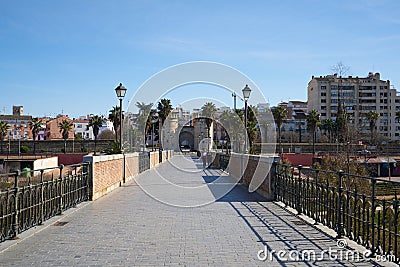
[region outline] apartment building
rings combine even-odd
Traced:
[[[23,106],[13,106],[13,114],[11,115],[0,115],[0,121],[4,121],[10,126],[7,135],[6,139],[13,140],[19,140],[17,139],[25,140],[32,139],[32,135],[31,131],[29,127],[29,122],[32,121],[32,116],[23,114]]]
[[[400,110],[400,99],[396,89],[390,88],[390,80],[382,80],[379,73],[374,73],[370,72],[367,77],[355,77],[351,76],[345,77],[341,77],[336,74],[316,77],[314,75],[308,85],[308,111],[317,110],[321,116],[321,120],[331,119],[335,122],[339,104],[344,107],[347,113],[350,117],[350,126],[361,133],[365,134],[369,133],[369,123],[366,117],[366,113],[370,111],[375,111],[379,114],[379,118],[377,122],[377,133],[382,136],[392,140],[399,140],[400,125],[395,119],[395,115],[396,111]]]
[[[74,129],[74,134],[82,137],[82,139],[89,140],[94,140],[93,127],[89,126],[90,118],[94,115],[90,114],[92,115],[82,116],[77,119],[73,119]],[[102,126],[99,129],[99,135],[105,130],[109,130],[113,132],[114,132],[114,130],[113,123],[108,119],[104,118]]]
[[[286,117],[283,121],[281,128],[282,137],[281,135],[282,142],[303,142],[302,136],[306,135],[307,128],[307,124],[306,122],[308,110],[308,103],[303,101],[293,100],[286,102],[280,102],[277,106],[281,107],[286,110]],[[272,109],[276,109],[273,106]]]
[[[46,126],[46,140],[61,140],[63,139],[62,134],[60,131],[59,125],[64,119],[70,122],[72,121],[68,116],[64,115],[59,115],[58,117],[47,121]],[[68,140],[73,140],[74,138],[74,127],[72,127],[70,131],[68,133]]]

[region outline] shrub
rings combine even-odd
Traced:
[[[30,148],[26,146],[21,146],[20,148],[20,152],[23,153],[28,153],[30,150]]]

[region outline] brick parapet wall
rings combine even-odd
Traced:
[[[256,192],[268,199],[271,200],[273,199],[272,174],[266,171],[272,169],[273,165],[274,157],[263,156],[259,156],[247,155],[243,154],[231,153],[230,160],[227,168],[225,171],[229,173],[236,181],[240,181],[248,187],[250,186],[249,190],[252,191],[256,190]],[[217,157],[217,161],[219,162],[219,157]],[[260,187],[258,185],[261,183]]]
[[[83,159],[84,162],[91,162],[91,184],[90,182],[91,199],[94,200],[108,193],[118,187],[122,185],[124,181],[128,181],[134,178],[139,172],[139,153],[130,153],[128,154],[105,155],[95,156],[85,156]],[[150,155],[150,168],[153,168],[159,164],[159,157],[158,152],[152,152]],[[167,154],[170,159],[174,153],[169,151],[163,151],[163,161],[167,161]]]

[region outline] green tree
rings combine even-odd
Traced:
[[[139,109],[139,114],[137,118],[138,132],[141,134],[136,135],[137,141],[136,143],[140,146],[141,145],[145,145],[145,137],[149,128],[149,124],[151,124],[150,119],[150,115],[152,111],[152,109],[153,103],[145,104],[147,103],[141,102],[137,102],[136,105]]]
[[[153,103],[145,104],[147,103],[141,102],[136,102],[136,105],[139,109],[139,114],[145,114],[149,115],[148,114],[150,111],[153,105]]]
[[[29,122],[29,126],[32,133],[33,139],[34,150],[34,154],[36,154],[36,138],[41,130],[44,123],[42,119],[36,118],[31,118],[33,119]]]
[[[201,113],[205,120],[207,127],[208,136],[206,137],[210,137],[210,129],[214,119],[214,115],[217,110],[215,104],[211,102],[208,102],[204,104],[201,109],[202,111]]]
[[[91,116],[88,126],[91,127],[92,127],[94,138],[94,155],[96,155],[97,147],[97,138],[99,134],[99,130],[102,125],[104,121],[104,120],[101,116],[95,115],[92,118]]]
[[[158,124],[159,144],[161,149],[162,147],[162,140],[160,137],[162,134],[162,127],[165,121],[168,117],[172,110],[171,100],[167,99],[164,98],[159,101],[157,106],[158,118],[159,122]],[[151,116],[154,117],[154,118],[150,118],[154,120],[155,119],[155,116]]]
[[[375,136],[375,132],[378,118],[379,118],[379,113],[378,113],[375,111],[370,111],[366,113],[365,116],[369,123],[369,126],[371,134],[371,145],[374,145]]]
[[[160,125],[162,126],[164,122],[172,111],[172,107],[171,102],[169,99],[165,99],[165,98],[160,100],[157,107],[158,115],[158,116],[160,120]]]
[[[66,153],[66,140],[67,140],[69,135],[69,131],[73,128],[73,123],[70,121],[66,119],[63,119],[59,124],[60,133],[62,134],[62,138],[64,139],[64,153]]]
[[[6,136],[7,136],[8,130],[10,127],[7,122],[3,121],[0,121],[0,141],[1,153],[3,153],[3,142]]]
[[[254,154],[256,152],[255,148],[254,143],[256,139],[259,134],[259,131],[257,127],[257,123],[253,121],[248,121],[247,126],[247,133],[249,141],[249,148],[250,146],[249,152],[250,154]]]
[[[330,119],[326,119],[321,122],[321,128],[324,130],[328,137],[330,144],[332,141],[332,134],[334,130],[334,121],[333,121]]]
[[[314,156],[315,154],[315,148],[316,134],[316,130],[317,128],[320,124],[320,114],[315,110],[311,110],[307,116],[307,123],[308,127],[311,129],[313,144],[312,150]]]
[[[243,123],[239,115],[238,114],[231,111],[225,111],[223,112],[222,112],[219,118],[220,122],[224,128],[226,132],[226,136],[228,137],[228,141],[231,143],[233,151],[238,152],[236,149],[238,146],[237,147],[238,142],[241,138],[242,137],[244,132]]]
[[[278,139],[279,143],[278,152],[279,154],[281,151],[281,128],[284,120],[286,119],[287,115],[287,110],[280,106],[277,107],[272,110],[272,111],[276,126],[277,126],[278,134]]]
[[[120,106],[114,106],[109,112],[108,118],[112,121],[115,134],[115,141],[118,142],[119,134],[118,136],[120,125]]]

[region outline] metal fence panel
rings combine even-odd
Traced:
[[[18,234],[28,229],[41,224],[46,220],[54,216],[63,213],[61,212],[75,206],[79,203],[89,199],[89,192],[88,188],[89,178],[89,172],[88,163],[69,166],[70,171],[63,173],[64,165],[57,168],[52,168],[23,172],[22,174],[18,171],[14,173],[2,174],[0,176],[1,183],[0,200],[0,242],[9,239],[16,238]],[[53,173],[58,172],[56,176]]]

